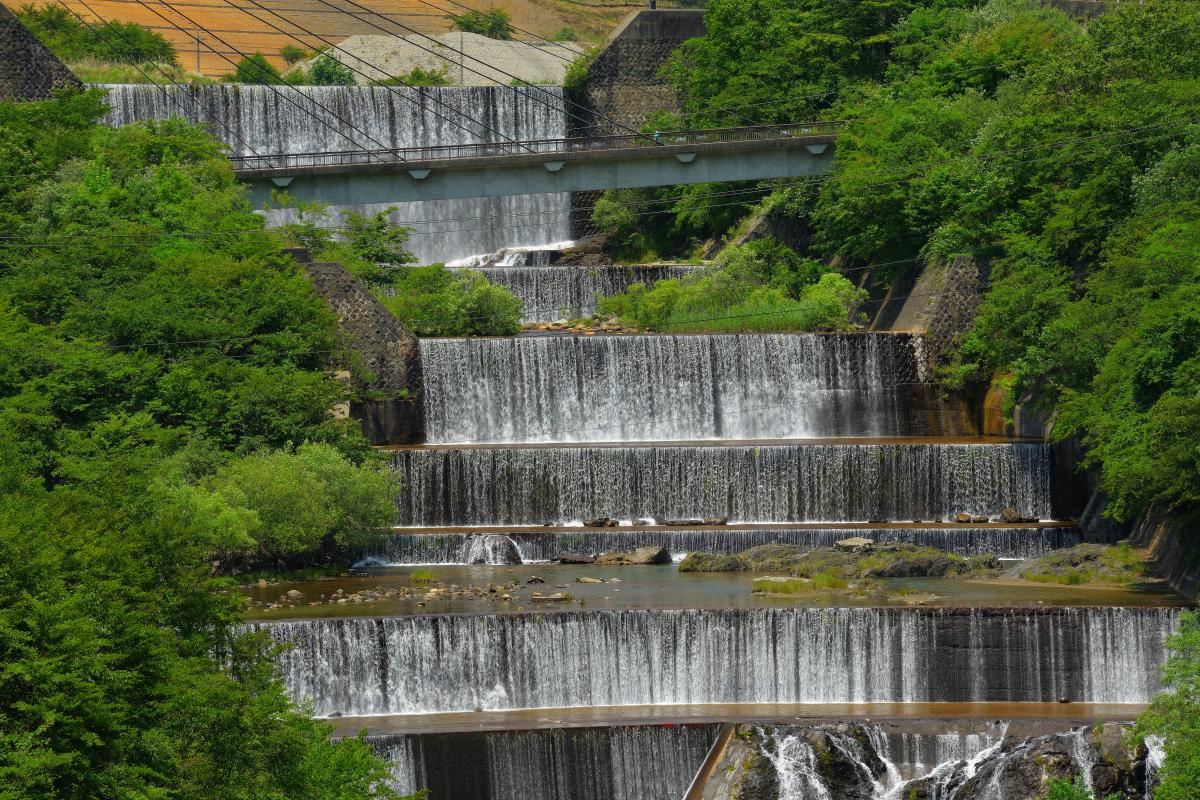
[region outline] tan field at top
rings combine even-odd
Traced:
[[[109,21],[136,22],[160,33],[174,45],[182,68],[215,78],[233,71],[233,65],[245,54],[260,52],[281,68],[286,65],[279,51],[288,44],[317,48],[325,39],[334,44],[353,34],[398,35],[441,33],[452,29],[449,13],[462,13],[466,8],[485,9],[494,5],[508,11],[515,26],[547,39],[565,27],[573,27],[584,45],[600,41],[626,13],[645,4],[632,2],[626,7],[595,8],[565,0],[498,0],[494,3],[477,0],[252,0],[168,0],[66,0],[68,7],[90,22]],[[20,0],[0,0],[14,10],[25,4]],[[527,39],[534,37],[518,31],[514,38]]]

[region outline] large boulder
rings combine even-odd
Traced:
[[[857,553],[864,552],[868,552],[876,547],[873,540],[860,536],[856,536],[836,541],[834,545],[836,549],[845,552],[852,552]]]
[[[750,570],[749,566],[744,559],[733,555],[714,554],[701,552],[694,552],[688,554],[679,565],[679,572],[740,572]]]
[[[653,546],[643,546],[630,551],[613,551],[600,554],[595,559],[595,563],[611,565],[647,565],[672,563],[670,553],[666,548]]]

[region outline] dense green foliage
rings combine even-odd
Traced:
[[[624,324],[672,332],[705,331],[844,331],[852,329],[857,319],[857,310],[867,295],[842,276],[811,259],[801,258],[769,237],[726,249],[710,267],[679,279],[661,280],[648,287],[635,283],[627,292],[598,299],[598,313],[620,317]]]
[[[321,54],[311,63],[308,73],[309,82],[315,85],[340,86],[351,86],[355,84],[355,77],[353,72],[346,66],[339,61],[326,54]]]
[[[797,220],[812,233],[808,255],[849,265],[876,265],[873,273],[904,287],[924,263],[967,255],[985,263],[992,280],[979,316],[956,356],[939,367],[949,385],[983,385],[1000,375],[1013,399],[1058,411],[1055,435],[1081,437],[1111,499],[1109,513],[1125,519],[1154,503],[1189,507],[1200,501],[1200,316],[1200,124],[1200,4],[1187,0],[1124,4],[1082,27],[1058,11],[1030,0],[992,0],[973,9],[960,2],[888,2],[882,7],[797,0],[712,1],[707,9],[708,35],[677,52],[668,75],[685,94],[685,114],[699,124],[745,124],[739,113],[776,123],[817,115],[845,119],[831,176],[773,191],[761,207]],[[688,225],[685,213],[665,205],[666,213],[640,221],[627,211],[604,206],[602,218],[623,247],[644,249]],[[716,107],[771,100],[736,113]]]
[[[485,10],[469,10],[457,15],[449,15],[454,27],[465,32],[479,34],[493,39],[504,40],[512,39],[514,31],[509,14],[505,9],[494,7]]]
[[[366,215],[352,208],[342,213],[340,226],[334,224],[334,216],[327,207],[316,203],[297,203],[285,193],[277,193],[275,200],[285,206],[299,206],[299,221],[282,229],[293,243],[305,247],[317,258],[340,262],[361,281],[373,289],[377,297],[394,315],[419,336],[513,335],[520,331],[522,301],[505,288],[491,283],[481,272],[472,270],[449,270],[440,264],[413,267],[417,259],[405,248],[413,229],[390,223],[389,216],[397,209],[390,207]]]
[[[1042,796],[1042,800],[1094,800],[1094,795],[1085,785],[1080,777],[1073,780],[1061,778],[1057,778],[1049,780],[1046,793]]]
[[[512,335],[520,331],[522,302],[506,289],[489,282],[480,271],[461,269],[452,271],[439,264],[411,267],[398,271],[391,285],[391,293],[379,296],[389,310],[419,336]]]
[[[1159,783],[1155,790],[1155,800],[1189,800],[1196,797],[1200,786],[1200,612],[1188,611],[1181,614],[1180,630],[1166,642],[1171,654],[1164,668],[1164,685],[1168,691],[1156,696],[1149,710],[1140,717],[1135,730],[1139,736],[1158,736],[1165,744],[1166,758],[1158,776]]]
[[[62,6],[49,4],[40,7],[26,3],[15,14],[54,54],[64,61],[72,62],[85,60],[175,63],[176,55],[173,46],[160,34],[135,23],[111,22],[105,25],[96,24],[99,34]]]
[[[279,684],[266,640],[236,631],[240,598],[219,572],[231,562],[311,559],[352,542],[364,527],[387,522],[395,486],[373,457],[355,423],[333,419],[329,411],[347,392],[330,374],[344,355],[333,317],[245,200],[219,145],[201,130],[176,120],[112,130],[94,124],[105,109],[101,91],[67,92],[54,101],[0,105],[0,225],[9,237],[0,248],[0,583],[0,799],[110,798],[363,800],[388,797],[385,766],[362,741],[330,742],[331,727],[290,706]]]
[[[284,79],[279,71],[263,54],[257,52],[251,55],[242,57],[236,64],[234,73],[225,77],[226,82],[263,85],[279,85],[285,83]]]

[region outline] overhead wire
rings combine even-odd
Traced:
[[[503,140],[513,144],[519,144],[515,139],[494,128],[483,121],[476,119],[446,103],[436,96],[426,93],[420,93],[424,97],[429,97],[433,102],[470,121]],[[388,79],[398,81],[408,89],[417,91],[417,87],[397,76],[394,76],[366,61],[350,54],[339,46],[316,34],[308,33],[330,47],[388,76]],[[304,27],[282,15],[271,10],[255,0],[247,0],[257,7],[306,32]],[[436,112],[432,112],[439,118],[457,127],[472,136],[482,138],[478,132]],[[404,93],[396,91],[394,87],[386,86],[389,92],[402,98],[419,109],[421,105],[417,98],[411,97]],[[349,70],[371,81],[370,76],[356,67],[342,62]],[[270,21],[255,15],[251,16],[278,31],[283,30]],[[252,13],[230,2],[230,7]],[[524,145],[526,150],[534,152],[528,145]]]
[[[366,149],[343,130],[336,127],[328,120],[324,120],[269,82],[276,79],[276,75],[252,60],[243,53],[244,63],[256,69],[267,82],[263,84],[275,95],[282,98],[292,106],[323,124],[337,136],[342,138],[361,150]],[[305,100],[320,108],[352,131],[362,135],[381,149],[387,149],[387,146],[356,126],[312,96],[305,96]],[[182,30],[183,28],[154,8],[145,0],[137,0],[138,3],[168,23]],[[195,21],[182,12],[172,6],[168,0],[155,0],[194,26],[200,27]],[[217,54],[235,68],[239,65],[226,55]],[[239,52],[220,37],[213,35],[215,39],[223,45]],[[302,94],[297,88],[284,84]]]

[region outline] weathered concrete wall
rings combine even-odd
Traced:
[[[582,89],[572,92],[570,99],[584,107],[583,120],[571,120],[572,136],[614,132],[607,119],[632,129],[638,129],[652,111],[679,111],[681,107],[677,92],[657,74],[672,52],[685,41],[705,34],[704,10],[676,9],[672,10],[644,10],[631,14],[612,34],[589,66],[587,79]]]
[[[355,355],[354,374],[360,375],[358,388],[370,398],[350,404],[350,415],[362,423],[365,436],[375,445],[416,443],[424,439],[421,374],[418,339],[339,263],[311,262],[305,249],[297,248],[289,251],[303,266],[316,292],[337,316],[339,328],[347,338],[349,346]]]
[[[78,79],[4,6],[0,4],[0,99],[34,100],[50,98],[53,89],[79,85]]]
[[[925,333],[927,351],[931,364],[942,365],[947,363],[962,337],[970,327],[977,315],[988,280],[987,269],[970,256],[959,256],[949,262],[937,262],[926,265],[906,299],[891,329]]]

